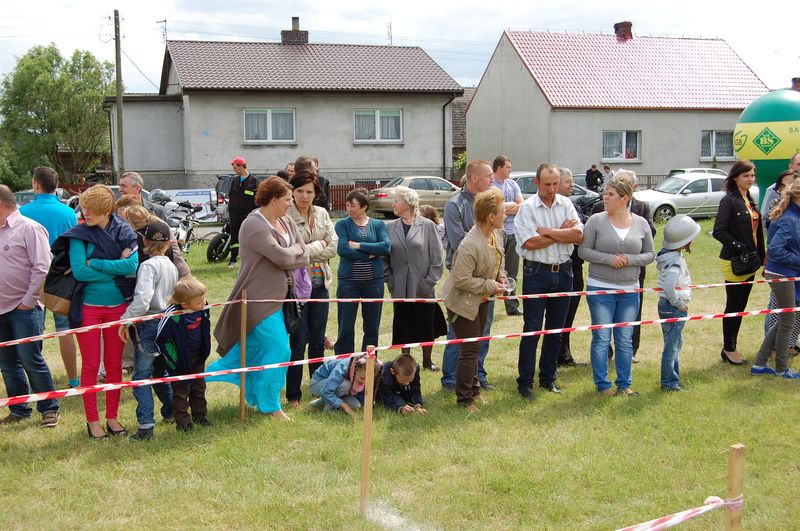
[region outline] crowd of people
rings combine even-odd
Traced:
[[[339,299],[383,299],[386,286],[392,298],[434,299],[445,268],[450,272],[441,288],[445,310],[436,302],[394,302],[392,344],[426,342],[440,337],[467,338],[491,334],[495,295],[516,293],[520,258],[522,295],[583,290],[583,263],[588,263],[587,290],[621,290],[618,294],[587,296],[592,325],[638,321],[643,298],[633,290],[643,286],[647,265],[656,262],[660,318],[686,316],[691,297],[689,268],[684,256],[701,229],[689,216],[677,215],[663,227],[663,247],[654,248],[655,229],[647,204],[635,200],[636,174],[620,169],[605,184],[602,201],[587,219],[568,199],[574,182],[570,171],[545,162],[536,169],[537,192],[526,200],[510,176],[511,161],[506,157],[468,162],[462,189],[445,205],[443,219],[410,188],[396,187],[392,206],[397,219],[386,222],[368,216],[369,192],[357,187],[346,195],[346,216],[333,224],[326,207],[315,202],[323,192],[312,157],[301,157],[287,170],[287,177],[252,178],[242,156],[230,161],[240,179],[231,186],[231,214],[238,272],[228,299],[239,299],[245,289],[249,300],[311,299],[309,303],[250,302],[245,324],[237,307],[227,305],[212,327],[206,299],[207,287],[192,275],[175,245],[169,227],[141,196],[142,177],[132,171],[121,176],[121,199],[104,185],[95,185],[80,195],[81,219],[54,196],[59,176],[48,167],[33,170],[34,202],[18,210],[12,191],[0,185],[0,265],[5,273],[0,283],[0,342],[37,335],[43,330],[45,303],[61,297],[54,322],[58,331],[166,312],[165,317],[120,327],[99,328],[76,336],[81,355],[80,372],[71,335],[58,343],[70,386],[92,386],[104,372],[107,384],[122,381],[125,345],[131,345],[135,380],[241,367],[242,330],[246,331],[245,363],[255,366],[320,357],[331,342],[337,355],[358,352],[378,343],[383,302],[338,302],[335,344],[326,337],[329,309],[329,289],[335,274]],[[726,282],[751,281],[763,265],[767,279],[800,276],[800,179],[800,158],[796,154],[759,211],[749,193],[756,171],[748,160],[732,164],[712,235],[721,242],[720,265]],[[433,362],[430,347],[422,348],[421,366],[406,347],[394,360],[377,363],[375,377],[377,402],[403,415],[427,413],[420,388],[420,371],[441,372],[442,388],[455,392],[456,403],[474,412],[492,387],[485,366],[489,341],[447,345],[440,368]],[[240,383],[238,374],[134,388],[137,428],[131,439],[151,440],[156,427],[154,391],[162,419],[185,431],[211,426],[205,394],[206,382]],[[634,396],[632,369],[638,347],[638,326],[593,329],[589,356],[595,388],[600,396]],[[367,363],[363,354],[308,366],[311,406],[353,414],[364,402]],[[246,401],[260,412],[289,421],[285,408],[301,407],[303,367],[246,373]],[[9,396],[54,390],[40,340],[0,349],[0,368]],[[796,315],[783,312],[768,327],[750,373],[800,379],[787,364],[798,330]],[[524,332],[571,327],[581,297],[540,297],[506,302],[508,316],[522,316]],[[538,360],[538,387],[559,395],[558,369],[580,365],[569,346],[569,334],[546,334]],[[83,394],[88,436],[96,439],[129,435],[119,420],[119,390],[105,393],[105,427],[101,423],[95,394]],[[679,363],[683,323],[662,323],[663,345],[660,387],[665,391],[681,391]],[[519,343],[517,389],[521,399],[532,400],[540,335],[524,336]],[[741,318],[725,318],[721,360],[738,366],[747,363],[736,347]],[[794,282],[770,283],[774,308],[789,308],[799,299]],[[726,286],[726,313],[744,310],[752,284]],[[55,427],[60,419],[58,400],[37,401],[42,426]],[[28,405],[13,405],[0,424],[15,424],[33,415]],[[361,306],[362,342],[356,351],[355,323]],[[214,336],[220,358],[206,367]],[[55,289],[67,276],[72,282],[69,295]],[[613,384],[608,376],[611,359],[616,370]],[[775,369],[767,365],[774,352]],[[330,260],[338,256],[336,272]]]

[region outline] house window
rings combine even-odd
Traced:
[[[295,109],[244,109],[244,139],[246,143],[295,143]]]
[[[402,142],[403,136],[402,109],[356,109],[354,112],[354,138],[355,142]]]
[[[723,131],[703,130],[701,137],[701,160],[725,159],[734,160],[733,135],[733,131]]]
[[[603,131],[602,161],[640,160],[640,143],[641,131]]]

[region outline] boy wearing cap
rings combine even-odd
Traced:
[[[684,215],[678,215],[669,220],[664,229],[663,247],[656,257],[656,261],[658,273],[657,286],[664,290],[659,295],[658,310],[659,318],[687,317],[688,311],[688,304],[691,298],[691,290],[687,288],[691,283],[688,267],[681,251],[691,252],[690,247],[691,243],[700,231],[700,227],[691,217]],[[682,344],[682,332],[685,322],[661,323],[664,340],[661,368],[661,389],[665,391],[682,391],[679,380],[679,354]]]
[[[169,305],[169,300],[178,279],[178,272],[172,261],[164,255],[170,247],[170,228],[165,222],[152,217],[144,232],[144,252],[150,257],[139,266],[133,299],[120,319],[129,319],[163,312]],[[159,352],[155,342],[159,320],[150,319],[133,325],[135,353],[134,357],[135,369],[133,380],[152,378],[155,359]],[[138,424],[137,434],[131,437],[139,440],[152,439],[155,425],[154,412],[154,404],[151,386],[134,387],[133,393],[137,403],[136,411]],[[165,419],[172,418],[172,392],[169,384],[156,384],[156,393],[162,403],[161,413]],[[119,335],[123,342],[127,342],[129,337],[129,326],[120,326]]]
[[[259,181],[247,169],[246,161],[243,157],[239,156],[230,161],[233,171],[239,178],[232,180],[228,196],[228,211],[230,220],[231,238],[229,267],[234,267],[238,258],[239,248],[238,236],[241,225],[250,212],[255,209],[255,196]]]

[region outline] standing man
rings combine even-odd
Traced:
[[[514,224],[514,220],[520,205],[523,203],[523,197],[520,189],[516,181],[509,179],[512,168],[512,163],[507,157],[500,155],[494,159],[492,167],[493,171],[493,178],[492,185],[504,192],[506,217],[504,221],[503,231],[506,237],[505,246],[505,263],[507,278],[517,280],[519,265],[519,257],[516,251],[516,242]],[[523,314],[519,309],[519,299],[508,299],[504,301],[507,316],[519,316]],[[516,289],[509,294],[516,295]]]
[[[593,191],[598,192],[600,187],[603,183],[603,175],[597,168],[596,164],[592,164],[590,169],[586,173],[586,184],[589,189]]]
[[[166,216],[164,206],[149,201],[142,196],[143,184],[143,178],[136,172],[125,172],[120,176],[119,183],[120,193],[123,195],[132,195],[138,198],[140,203],[151,213],[166,221]]]
[[[446,267],[450,270],[452,266],[453,255],[466,234],[475,223],[474,210],[473,206],[475,195],[490,188],[493,174],[492,168],[487,160],[476,160],[468,162],[465,174],[465,183],[461,190],[446,203],[444,210],[444,216],[446,247]],[[443,356],[441,384],[444,389],[450,391],[455,391],[456,370],[460,351],[458,345],[448,344],[445,349]],[[490,390],[495,387],[488,382],[487,374],[484,367],[484,362],[488,354],[489,342],[485,341],[481,343],[478,355],[478,379],[482,389]],[[482,335],[489,335],[493,318],[494,302],[490,301],[488,308],[488,317]],[[455,335],[451,323],[448,323],[447,339],[454,339]]]
[[[39,304],[39,287],[44,280],[51,262],[51,253],[46,230],[39,224],[23,215],[18,211],[14,195],[7,186],[0,184],[0,269],[3,273],[0,277],[0,341],[9,341],[41,334],[42,309]],[[50,371],[42,355],[42,341],[35,341],[0,349],[0,368],[8,396],[13,396],[52,391],[54,387]],[[41,426],[46,427],[56,427],[60,418],[58,400],[51,399],[38,402],[37,409],[42,415]],[[10,414],[1,420],[0,424],[14,424],[31,416],[33,410],[26,404],[10,405]]]
[[[655,237],[656,231],[648,203],[636,199],[632,196],[629,208],[630,212],[644,218],[649,225],[652,236]],[[634,171],[626,170],[618,170],[613,179],[624,181],[631,185],[634,192],[637,190],[637,177]],[[633,332],[633,352],[632,363],[638,363],[637,354],[640,342],[640,325],[635,325]],[[646,266],[641,266],[638,281],[639,288],[643,287],[646,274]],[[604,211],[604,201],[600,201],[593,206],[591,214],[593,215]],[[642,307],[643,301],[643,292],[639,292],[639,309],[636,318],[637,321],[641,320]],[[609,349],[609,358],[613,355],[613,351]]]
[[[562,333],[560,350],[557,363],[559,367],[572,367],[585,366],[586,363],[577,362],[572,355],[570,347],[570,333]],[[572,270],[573,275],[571,292],[584,290],[583,271],[583,265],[584,261],[579,257],[577,252],[578,246],[575,245],[571,256]],[[566,168],[558,168],[560,178],[557,193],[562,196],[569,198],[572,194],[574,183],[572,172]],[[572,296],[569,301],[569,306],[564,324],[564,328],[570,328],[573,323],[581,297],[579,296]],[[578,215],[581,222],[585,223],[586,217],[583,213],[576,209]]]
[[[314,199],[313,204],[324,208],[329,212],[331,211],[330,195],[330,184],[327,179],[320,175],[319,170],[319,165],[320,165],[318,157],[312,156],[312,161],[313,159],[316,175],[319,183],[320,195]]]
[[[35,221],[46,229],[50,248],[61,234],[77,224],[77,218],[75,212],[56,197],[55,192],[58,186],[58,175],[52,168],[40,166],[34,169],[32,179],[32,187],[35,194],[33,201],[19,208],[22,215]],[[68,379],[69,386],[74,388],[80,386],[77,365],[77,355],[73,335],[59,337],[59,344],[60,352]],[[68,317],[63,315],[53,313],[56,332],[70,329]],[[44,324],[45,311],[42,311],[41,329],[45,329]]]
[[[605,183],[609,182],[614,178],[615,174],[615,172],[611,169],[610,165],[607,164],[603,166],[603,179]]]
[[[239,231],[243,222],[250,212],[255,209],[255,195],[259,184],[258,179],[247,170],[246,160],[239,156],[230,161],[233,171],[238,177],[233,179],[230,186],[228,209],[230,221],[231,239],[229,268],[236,267],[239,251]]]
[[[560,177],[557,167],[550,163],[542,163],[537,170],[536,182],[538,189],[537,193],[526,200],[520,208],[515,220],[518,253],[523,257],[523,294],[551,293],[568,291],[572,288],[573,276],[570,257],[576,244],[582,243],[583,227],[576,210],[570,199],[557,193]],[[546,329],[563,328],[569,305],[569,299],[565,297],[528,299],[523,300],[524,332]],[[521,397],[526,400],[533,399],[532,390],[535,372],[536,352],[539,336],[526,336],[520,340],[517,385]],[[557,371],[557,362],[561,341],[561,334],[549,334],[544,336],[539,367],[539,386],[550,392],[561,394],[561,389],[556,385]]]

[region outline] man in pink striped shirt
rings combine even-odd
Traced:
[[[39,224],[23,215],[18,211],[14,195],[6,185],[0,185],[0,277],[0,342],[9,341],[41,334],[41,308],[39,300],[39,289],[50,267],[51,255],[47,231]],[[0,348],[0,368],[8,396],[15,396],[54,390],[51,373],[42,355],[42,341],[36,341],[8,347]],[[45,400],[37,403],[37,409],[42,415],[41,425],[45,427],[56,427],[60,418],[58,400]],[[0,421],[0,426],[17,423],[31,416],[33,410],[26,404],[10,406],[10,414]]]

